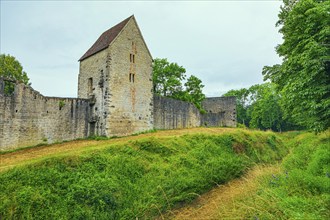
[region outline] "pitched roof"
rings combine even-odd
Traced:
[[[97,40],[92,46],[79,60],[80,61],[81,61],[93,55],[98,52],[107,48],[108,48],[109,45],[117,36],[126,25],[128,22],[134,15],[132,15],[118,24],[114,26],[108,30],[101,34],[101,35]]]

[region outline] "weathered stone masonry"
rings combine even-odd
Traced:
[[[187,128],[196,127],[200,126],[200,111],[191,103],[186,102],[169,98],[154,95],[154,129],[164,129]]]
[[[34,145],[42,143],[52,143],[57,141],[70,140],[87,137],[89,132],[88,130],[89,112],[89,104],[88,100],[82,99],[47,97],[42,95],[28,86],[21,84],[16,84],[15,91],[11,96],[5,96],[3,92],[0,93],[0,150],[4,150]]]
[[[236,127],[236,102],[235,97],[218,97],[205,99],[202,104],[207,113],[203,114],[191,103],[153,95],[152,72],[152,58],[133,15],[103,33],[92,46],[80,59],[80,68],[78,82],[78,98],[69,98],[47,97],[42,95],[28,86],[21,84],[16,84],[14,93],[8,97],[3,94],[4,84],[0,78],[0,150],[5,150],[45,143],[83,138],[93,135],[112,136],[122,136],[152,129],[165,129],[186,128],[202,126],[223,126]]]
[[[154,96],[154,128],[159,129],[165,129],[188,128],[201,126],[214,127],[236,127],[236,97],[222,97],[206,98],[202,103],[203,109],[207,112],[203,114],[191,103],[164,97]]]
[[[237,120],[236,111],[236,97],[213,97],[211,98],[206,98],[202,103],[203,108],[206,110],[207,114],[203,114],[202,118],[201,119],[201,125],[204,126],[213,126],[232,127],[236,127]]]
[[[131,16],[110,29],[104,32],[86,53],[80,59],[80,68],[78,90],[78,98],[88,98],[95,97],[95,104],[92,111],[95,120],[91,127],[95,127],[95,135],[118,136],[126,135],[152,129],[153,127],[153,109],[152,104],[153,100],[152,85],[152,57],[147,47],[134,17],[135,16]]]

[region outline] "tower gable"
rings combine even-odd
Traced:
[[[81,61],[107,48],[111,43],[118,35],[132,17],[134,17],[133,15],[129,17],[111,28],[101,34],[101,35],[93,45],[87,51],[79,60],[80,61]]]

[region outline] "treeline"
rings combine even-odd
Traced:
[[[265,66],[263,69],[264,80],[270,80],[272,84],[268,83],[260,85],[255,85],[247,89],[242,89],[229,91],[226,95],[236,95],[238,102],[238,122],[250,127],[264,129],[271,129],[275,131],[304,128],[319,132],[327,130],[330,126],[330,30],[329,26],[330,22],[330,1],[316,0],[304,0],[298,1],[288,0],[284,0],[279,15],[279,20],[276,25],[280,28],[279,32],[283,35],[284,42],[276,47],[276,51],[283,61],[282,63],[271,66]]]
[[[282,58],[283,62],[280,64],[264,67],[263,71],[264,79],[269,80],[276,85],[276,90],[281,100],[281,106],[286,115],[288,115],[298,124],[316,132],[320,132],[326,130],[330,127],[330,30],[329,26],[330,22],[330,1],[318,0],[303,0],[299,1],[291,0],[284,0],[279,15],[279,20],[276,25],[280,28],[279,32],[283,35],[283,43],[276,47],[277,54]]]
[[[285,114],[282,105],[282,98],[276,90],[276,85],[272,83],[265,83],[261,84],[254,85],[249,88],[244,88],[236,90],[231,90],[224,94],[224,96],[236,96],[237,102],[237,121],[240,126],[259,129],[264,130],[282,131],[303,129],[303,127],[295,124],[289,114]]]

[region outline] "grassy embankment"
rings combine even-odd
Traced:
[[[241,191],[231,200],[218,206],[216,218],[221,219],[304,219],[330,219],[330,135],[329,130],[321,135],[316,135],[309,133],[303,133],[295,137],[292,136],[288,143],[290,148],[290,153],[284,158],[282,163],[270,170],[263,170],[264,174],[260,178],[254,179],[249,184],[249,188],[240,188]]]
[[[45,159],[0,172],[0,219],[133,219],[137,218],[148,219],[157,216],[179,204],[191,201],[200,194],[210,189],[216,185],[225,183],[232,179],[240,176],[250,167],[258,163],[267,163],[279,160],[288,152],[279,135],[269,132],[244,131],[239,129],[226,133],[208,134],[206,129],[203,134],[189,134],[177,137],[156,136],[139,139],[111,144],[111,140],[102,142],[103,147],[74,154],[59,155],[49,156]]]

